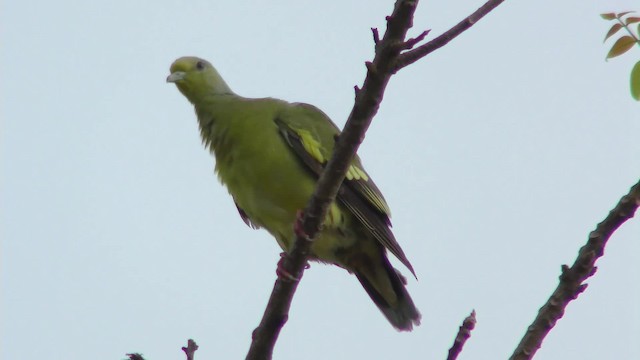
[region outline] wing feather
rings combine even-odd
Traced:
[[[237,203],[235,203],[237,209],[244,223],[248,226],[253,229],[260,229],[260,226],[253,222],[242,208],[239,207]]]
[[[413,268],[391,231],[390,213],[389,208],[380,191],[361,166],[360,161],[356,158],[350,168],[344,181],[339,190],[337,198],[381,244],[399,259],[411,272],[415,276]],[[295,104],[305,106],[317,111],[312,114],[296,114],[300,115],[307,115],[313,119],[306,119],[313,121],[318,113],[324,117],[316,121],[328,122],[332,125],[330,134],[317,134],[321,131],[310,131],[309,127],[302,129],[300,124],[292,123],[291,119],[284,117],[277,117],[275,121],[283,138],[293,151],[314,176],[319,177],[332,153],[335,139],[339,134],[339,129],[320,110],[305,104]],[[315,124],[319,127],[324,126],[326,131],[326,124]]]

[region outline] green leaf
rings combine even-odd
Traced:
[[[626,25],[628,25],[634,23],[640,22],[640,17],[628,17],[625,21]]]
[[[616,41],[607,55],[606,59],[608,59],[619,56],[629,50],[636,43],[635,39],[630,36],[623,36]]]
[[[640,101],[640,61],[638,61],[634,66],[631,72],[630,83],[631,94],[634,99],[638,101]]]
[[[605,13],[600,15],[603,19],[608,20],[612,20],[616,19],[616,17],[615,13]]]
[[[604,41],[605,41],[610,37],[613,35],[623,27],[620,23],[615,23],[610,29],[606,35]]]

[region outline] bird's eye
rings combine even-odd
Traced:
[[[199,70],[203,70],[205,66],[203,62],[202,61],[198,61],[196,64],[196,68]]]

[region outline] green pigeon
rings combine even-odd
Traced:
[[[271,98],[254,99],[242,97],[234,93],[216,70],[208,61],[195,57],[181,57],[171,65],[167,82],[174,83],[195,109],[203,142],[215,157],[215,170],[222,184],[226,186],[243,221],[252,228],[264,228],[273,236],[284,251],[291,250],[295,237],[293,228],[299,212],[305,208],[314,190],[318,178],[331,155],[340,131],[324,112],[309,104],[288,102]],[[409,331],[419,324],[421,316],[405,287],[407,281],[390,263],[387,257],[387,250],[394,255],[415,275],[413,268],[391,231],[390,210],[383,196],[356,156],[347,173],[336,199],[330,206],[321,231],[312,245],[311,260],[337,265],[354,274],[378,308],[395,328],[402,331]]]

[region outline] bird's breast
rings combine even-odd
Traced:
[[[216,159],[216,170],[221,181],[225,185],[237,204],[249,217],[254,222],[278,237],[282,236],[291,237],[291,230],[298,210],[303,209],[312,193],[316,181],[284,142],[274,125],[273,128],[259,129],[248,129],[244,132],[236,133],[228,130],[220,132],[222,138],[213,142],[213,149]]]

